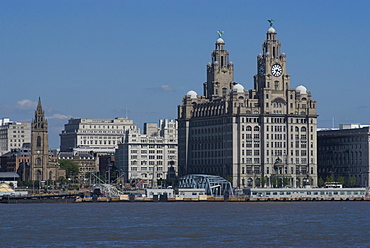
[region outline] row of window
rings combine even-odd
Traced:
[[[147,144],[139,145],[133,144],[129,146],[132,148],[162,148],[165,146],[163,145],[145,145]],[[167,145],[168,148],[175,148],[178,146],[174,145]]]
[[[129,163],[132,165],[136,165],[140,162],[141,165],[148,165],[146,164],[153,165],[161,165],[163,164],[163,160],[155,160],[157,161],[149,160],[150,161],[144,160],[139,161],[135,160],[133,160]],[[170,161],[166,162],[169,164],[167,165],[172,165],[174,164],[174,160],[176,160],[176,156],[168,156],[168,160]],[[146,157],[145,159],[147,159]]]
[[[342,150],[347,151],[350,149],[361,149],[362,147],[362,145],[360,144],[342,145],[336,146],[324,146],[320,145],[323,142],[320,142],[318,147],[319,147],[319,150],[326,151],[338,151]]]
[[[260,158],[242,158],[242,164],[260,164]],[[307,158],[296,158],[291,158],[290,161],[291,164],[302,164],[307,164]],[[278,150],[274,151],[277,153],[273,154],[272,155],[278,156],[282,156],[282,154],[278,152]],[[266,164],[270,164],[270,159],[268,158],[266,158]],[[311,165],[314,161],[313,158],[311,158]],[[272,162],[274,162],[273,160]]]
[[[299,165],[295,166],[289,166],[290,170],[290,174],[294,174],[294,170],[295,172],[295,174],[307,174],[308,170],[308,166],[304,166]],[[260,174],[260,166],[248,166],[244,167],[243,165],[241,173],[244,174]],[[283,167],[281,166],[275,169],[275,171],[279,174],[288,174],[288,167]],[[266,171],[266,174],[270,174],[271,171],[269,166],[267,166],[265,167]],[[310,169],[310,173],[313,174],[314,174],[314,169],[311,165]]]
[[[285,132],[286,130],[286,126],[271,126],[271,131],[278,132]],[[297,125],[295,128],[292,126],[291,125],[290,130],[292,133],[294,128],[295,132],[306,132],[307,130],[308,129],[304,126],[300,128]],[[243,124],[241,127],[242,132],[243,131],[252,131],[252,128],[251,126],[246,126],[246,128]],[[257,131],[256,132],[260,131],[260,130],[259,126],[254,126],[253,129],[253,131]],[[268,125],[266,125],[266,131],[270,131],[270,126]],[[311,132],[313,132],[313,126],[310,127]]]
[[[105,141],[99,140],[89,140],[91,141],[87,140],[83,140],[83,142],[81,139],[80,144],[83,145],[89,145],[87,144],[95,145],[93,144],[97,145],[99,144],[100,145],[115,145],[116,143],[116,142],[114,139],[113,141],[109,140],[103,140]],[[117,145],[119,142],[120,141],[117,141]]]
[[[151,159],[163,159],[163,156],[161,155],[153,156],[155,155],[149,155],[148,158]],[[131,159],[138,159],[138,156],[136,155],[131,155],[131,157],[130,155]],[[141,156],[142,159],[146,159],[148,157],[146,156]]]
[[[108,126],[102,125],[103,126],[99,125],[91,125],[87,126],[83,125],[82,128],[83,129],[87,128],[88,129],[92,129],[92,128],[96,129],[96,128],[100,129],[101,128],[106,129],[104,128],[111,129],[126,129],[126,127],[128,128],[129,126],[114,126],[106,125]]]
[[[131,167],[131,171],[138,171],[139,168],[141,172],[142,171],[146,171],[150,170],[148,171],[153,171],[153,168],[156,168],[157,171],[163,171],[163,167],[138,167],[140,168],[136,167]]]
[[[147,150],[131,150],[131,152],[130,150],[131,154],[141,153],[142,154],[147,154],[148,152]],[[149,150],[149,155],[150,154],[155,154],[153,153],[162,154],[163,152],[163,150]],[[171,153],[176,153],[174,152],[168,152]]]

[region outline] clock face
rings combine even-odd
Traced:
[[[263,65],[260,66],[258,71],[260,76],[263,76],[265,72],[265,69]]]
[[[282,69],[281,65],[277,64],[274,64],[271,69],[272,75],[276,77],[279,77],[282,73]]]

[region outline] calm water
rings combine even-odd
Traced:
[[[370,202],[282,202],[250,203],[246,202],[236,203],[159,203],[92,203],[70,204],[0,204],[1,217],[0,232],[0,243],[2,247],[166,247],[189,247],[194,246],[205,247],[370,247]]]

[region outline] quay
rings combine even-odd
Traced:
[[[357,197],[339,196],[295,197],[267,197],[261,196],[257,197],[239,196],[210,196],[204,195],[192,197],[185,197],[181,196],[169,197],[165,195],[156,195],[148,197],[137,196],[133,194],[127,194],[114,197],[98,196],[69,195],[63,194],[65,195],[56,195],[12,196],[1,197],[1,203],[78,203],[120,202],[195,202],[274,202],[281,201],[285,202],[304,201],[370,201],[370,196],[355,196]]]
[[[173,188],[159,189],[145,189],[145,191],[127,192],[122,192],[118,190],[110,185],[101,185],[84,192],[74,192],[46,194],[36,194],[30,195],[25,192],[8,191],[3,193],[0,197],[2,203],[66,203],[111,202],[258,202],[281,201],[370,201],[370,188],[313,188],[309,187],[305,188],[244,188],[243,190],[227,191],[220,191],[219,194],[207,194],[207,190],[203,188],[177,188],[176,192]]]

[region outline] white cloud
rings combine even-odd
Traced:
[[[68,119],[72,118],[72,116],[60,114],[55,114],[49,117],[46,118],[48,119]]]
[[[161,90],[165,92],[174,92],[175,90],[169,86],[167,85],[161,85]]]
[[[37,102],[33,102],[33,101],[26,99],[22,99],[24,100],[17,101],[16,107],[14,108],[21,110],[35,110],[37,106]]]

